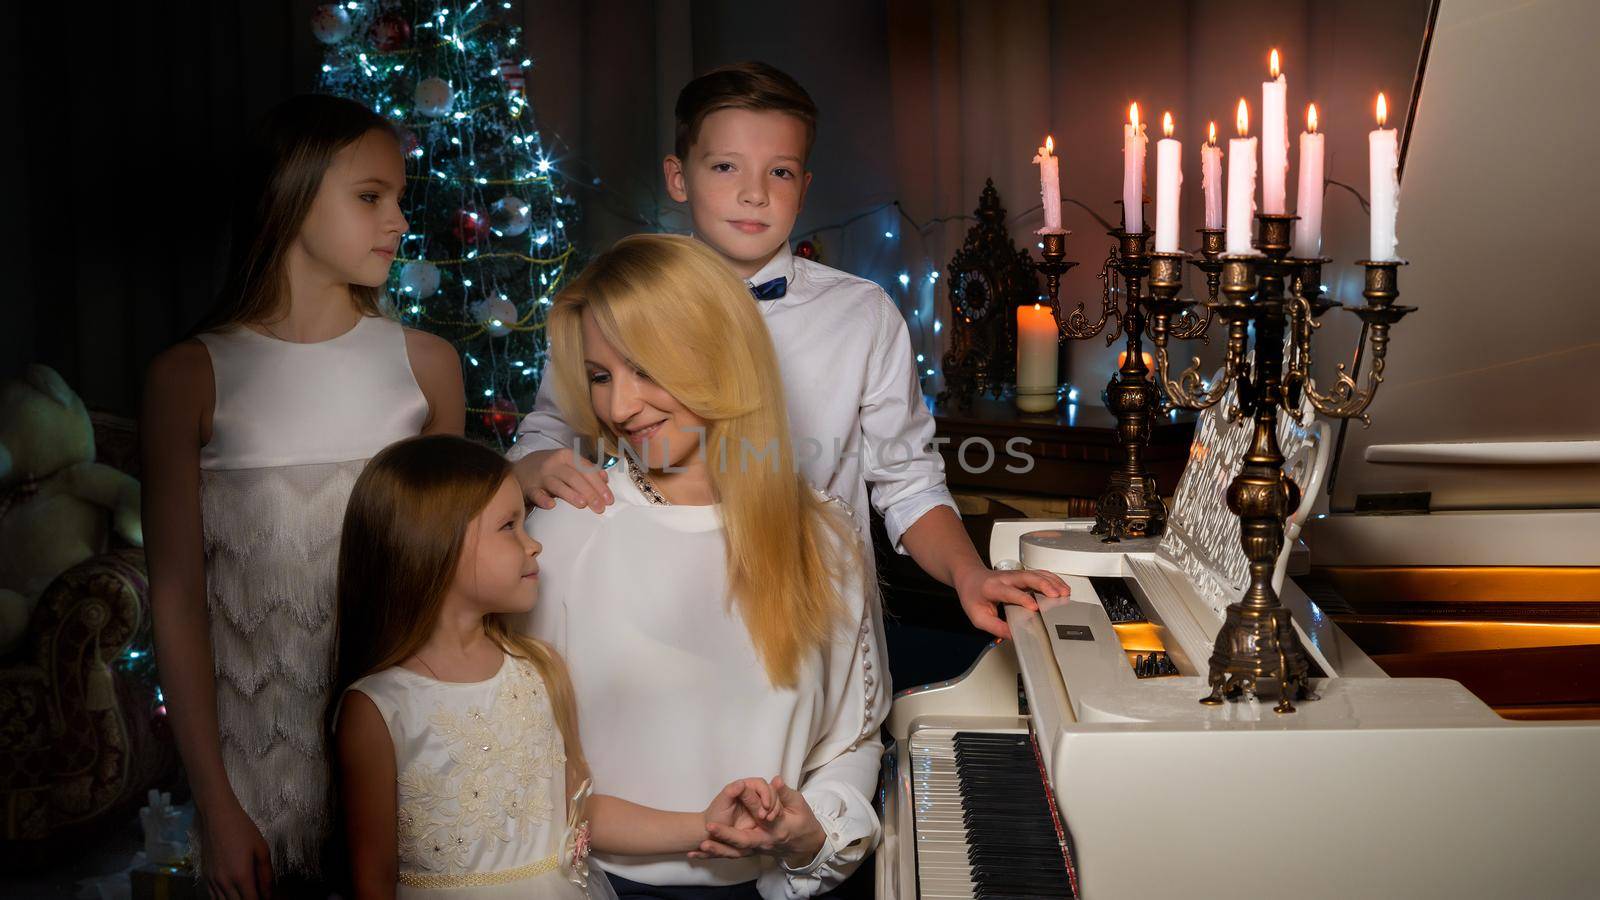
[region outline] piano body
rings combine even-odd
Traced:
[[[1073,590],[1067,601],[1042,601],[1040,611],[1007,610],[1014,639],[992,644],[965,676],[897,695],[888,721],[894,744],[884,790],[885,841],[877,853],[879,898],[1026,896],[1130,897],[1176,890],[1182,896],[1252,896],[1286,891],[1314,897],[1555,897],[1591,895],[1600,878],[1600,859],[1592,851],[1600,819],[1600,723],[1518,723],[1505,720],[1454,680],[1388,677],[1286,576],[1290,550],[1279,561],[1280,593],[1321,675],[1313,681],[1319,698],[1284,716],[1257,700],[1205,707],[1206,665],[1226,604],[1242,594],[1245,581],[1235,519],[1215,513],[1239,450],[1214,408],[1201,416],[1193,456],[1175,495],[1167,535],[1109,545],[1088,532],[1092,520],[997,522],[989,546],[995,565],[1056,571]],[[1327,426],[1308,417],[1309,430],[1285,420],[1279,433],[1298,483],[1312,486],[1300,518],[1315,501],[1331,447]],[[1009,753],[980,743],[1013,736]],[[963,766],[956,745],[969,744]]]
[[[1208,660],[1224,607],[1242,592],[1238,527],[1222,499],[1244,439],[1212,410],[1203,413],[1164,537],[1109,545],[1088,534],[1090,520],[998,522],[989,541],[994,565],[1053,570],[1072,586],[1071,599],[1007,613],[1014,639],[993,643],[963,676],[899,693],[888,718],[892,740],[882,791],[885,835],[875,873],[878,898],[1060,896],[1127,897],[1593,897],[1600,891],[1600,721],[1508,721],[1454,680],[1388,677],[1286,573],[1307,563],[1291,550],[1304,524],[1311,563],[1351,566],[1552,567],[1591,574],[1600,558],[1600,409],[1591,396],[1600,355],[1587,331],[1557,328],[1539,347],[1520,342],[1489,311],[1495,295],[1517,297],[1518,314],[1560,321],[1577,307],[1558,267],[1476,265],[1484,258],[1539,258],[1553,240],[1547,229],[1478,229],[1485,204],[1517,223],[1516,178],[1551,179],[1561,152],[1471,138],[1482,121],[1472,110],[1512,108],[1557,130],[1552,146],[1595,146],[1594,122],[1558,124],[1528,98],[1528,85],[1580,74],[1600,84],[1600,61],[1561,50],[1600,30],[1600,7],[1550,0],[1509,8],[1482,0],[1444,0],[1436,12],[1430,55],[1411,129],[1400,231],[1410,258],[1406,294],[1425,310],[1397,331],[1386,391],[1374,408],[1374,427],[1340,438],[1310,415],[1302,429],[1280,415],[1280,443],[1306,499],[1291,521],[1275,580],[1315,665],[1315,699],[1282,716],[1261,700],[1203,706]],[[1354,515],[1363,495],[1423,492],[1432,487],[1434,504],[1410,516]],[[1596,170],[1586,166],[1580,186],[1533,194],[1593,223]],[[1471,173],[1510,172],[1505,184],[1485,185]],[[1447,389],[1463,380],[1473,388],[1466,398]],[[1579,227],[1564,237],[1577,256]]]

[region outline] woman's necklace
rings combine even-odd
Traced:
[[[672,505],[624,451],[623,460],[632,482],[652,505]]]

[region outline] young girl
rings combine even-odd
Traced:
[[[686,853],[700,847],[712,825],[747,829],[776,810],[771,792],[761,779],[736,780],[717,793],[709,808],[691,813],[664,813],[605,796],[587,797],[588,767],[578,741],[576,706],[564,665],[548,646],[509,631],[504,616],[529,612],[537,602],[540,546],[523,531],[523,497],[508,462],[492,451],[460,438],[437,436],[402,441],[376,455],[356,483],[346,513],[338,571],[337,682],[342,699],[333,711],[340,792],[356,897],[399,897],[546,898],[612,897],[604,878],[590,879],[585,860],[588,845],[614,853]]]
[[[398,142],[382,119],[358,103],[326,96],[302,96],[268,113],[242,163],[230,275],[216,308],[193,337],[161,353],[148,368],[142,420],[146,538],[158,657],[175,733],[197,805],[200,868],[216,897],[266,897],[276,872],[315,879],[329,816],[321,718],[331,685],[333,584],[338,532],[349,490],[368,457],[395,440],[425,432],[461,432],[465,413],[459,363],[450,345],[381,316],[378,301],[406,223],[399,207],[406,176]]]
[[[889,687],[877,638],[878,606],[847,508],[816,493],[796,470],[774,347],[748,290],[709,247],[689,238],[655,235],[626,238],[600,256],[557,298],[550,317],[554,387],[566,419],[621,459],[604,474],[616,501],[599,515],[563,503],[530,517],[532,535],[550,549],[543,602],[527,627],[556,645],[570,660],[585,744],[597,780],[621,797],[655,807],[682,809],[731,778],[754,772],[771,778],[779,814],[746,830],[714,824],[695,858],[600,859],[621,897],[786,898],[822,894],[840,883],[874,846],[881,828],[872,807],[882,749],[877,730],[888,711]],[[723,859],[755,851],[761,858]]]

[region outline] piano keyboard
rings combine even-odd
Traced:
[[[916,864],[920,898],[991,898],[997,900],[1077,897],[1076,880],[1070,861],[1070,849],[1029,733],[1014,731],[957,731],[927,728],[912,735],[909,755],[916,840]]]

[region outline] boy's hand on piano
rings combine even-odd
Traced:
[[[811,862],[824,845],[827,836],[803,795],[789,787],[780,778],[773,778],[770,788],[776,801],[774,808],[764,809],[754,794],[741,794],[740,801],[751,821],[748,827],[736,827],[708,820],[707,829],[710,836],[699,849],[688,854],[689,858],[740,858],[757,852],[778,857],[793,869]]]
[[[1035,611],[1038,607],[1029,591],[1053,598],[1064,598],[1070,595],[1070,589],[1060,577],[1051,572],[1031,570],[999,571],[976,566],[956,576],[955,585],[962,608],[974,626],[999,638],[1011,638],[1011,632],[1000,612],[1000,605],[1011,604]]]
[[[590,509],[598,514],[615,501],[608,487],[606,472],[591,461],[575,455],[571,447],[530,453],[513,464],[513,472],[529,502],[543,509],[553,509],[556,499],[564,500],[576,507]]]

